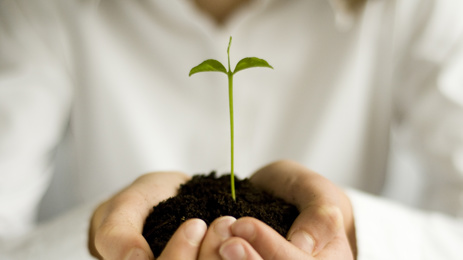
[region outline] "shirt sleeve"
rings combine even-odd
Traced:
[[[440,213],[430,213],[409,208],[394,202],[354,190],[348,190],[347,192],[352,202],[356,227],[356,231],[358,251],[358,260],[387,260],[391,259],[402,260],[418,259],[425,260],[443,259],[450,260],[459,260],[462,256],[461,246],[463,243],[463,220],[447,216]]]
[[[68,121],[72,92],[64,58],[59,56],[63,53],[63,38],[51,20],[55,18],[54,13],[47,5],[43,5],[42,1],[14,1],[6,0],[0,2],[0,178],[0,245],[4,242],[20,236],[30,231],[34,224],[37,207],[50,179],[54,150],[59,141]]]
[[[0,243],[0,259],[5,260],[35,260],[39,259],[54,260],[66,259],[67,260],[94,260],[87,249],[89,224],[91,216],[96,206],[100,203],[102,198],[96,198],[83,204],[56,218],[49,222],[42,224],[26,234],[22,236]]]

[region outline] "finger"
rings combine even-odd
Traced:
[[[335,206],[321,205],[321,206],[318,205],[305,208],[301,212],[294,222],[288,233],[288,240],[290,241],[299,248],[312,255],[317,255],[330,242],[337,236],[344,233],[342,221],[342,215],[339,209]]]
[[[131,255],[139,255],[140,259],[155,259],[148,244],[142,235],[143,225],[153,206],[158,204],[161,201],[176,195],[179,185],[187,181],[189,177],[181,173],[173,172],[164,172],[162,173],[148,174],[140,177],[131,185],[100,206],[96,211],[92,218],[89,239],[89,247],[93,255],[97,256],[101,259],[125,259]]]
[[[355,259],[350,248],[347,238],[345,233],[340,233],[340,234],[331,240],[325,247],[316,257],[317,260],[329,260],[336,259],[349,260],[353,260]]]
[[[220,255],[222,260],[261,260],[263,259],[251,245],[245,240],[241,238],[237,237],[233,237],[223,243],[219,250]]]
[[[233,224],[231,228],[233,236],[239,237],[247,241],[263,259],[272,259],[276,260],[291,259],[313,259],[310,255],[301,250],[289,242],[273,229],[264,223],[254,218],[248,217],[244,217],[239,219]]]
[[[300,214],[294,222],[288,233],[288,239],[300,248],[315,255],[321,251],[339,232],[351,232],[351,230],[344,230],[348,225],[353,227],[353,219],[349,217],[351,215],[350,201],[335,185],[320,175],[296,163],[289,161],[279,161],[263,168],[258,171],[252,176],[251,181],[257,186],[277,196],[298,207]],[[345,218],[343,212],[348,212]]]
[[[230,226],[237,220],[233,217],[229,216],[225,216],[217,219],[212,222],[201,245],[201,247],[199,255],[199,259],[203,259],[212,260],[216,259],[220,260],[219,252],[219,248],[224,241],[231,237],[231,231]]]
[[[159,256],[158,260],[196,260],[198,256],[200,248],[201,243],[206,233],[207,229],[207,225],[203,220],[197,219],[191,219],[183,223],[174,234],[167,244],[160,256]]]

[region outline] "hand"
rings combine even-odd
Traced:
[[[92,217],[90,225],[88,245],[91,254],[97,258],[110,260],[115,259],[132,259],[128,257],[137,255],[140,257],[135,259],[155,259],[148,244],[142,235],[143,225],[153,206],[164,200],[177,194],[177,190],[179,186],[190,179],[187,175],[177,172],[160,172],[147,174],[140,177],[132,184],[99,206],[95,211]],[[180,241],[188,244],[188,239],[193,240],[198,237],[203,238],[206,229],[204,222],[194,220],[184,224],[178,232],[180,235],[185,234],[185,239],[180,239],[174,240],[174,243]],[[191,254],[189,251],[197,251],[200,246],[190,242],[190,246],[184,247],[185,254]]]
[[[144,175],[139,178],[132,184],[99,206],[95,211],[92,217],[90,227],[88,245],[90,253],[97,258],[106,260],[119,259],[129,260],[134,259],[155,259],[148,244],[142,235],[143,225],[153,206],[166,199],[176,195],[179,186],[190,179],[184,174],[176,172],[158,172]],[[197,219],[189,219],[179,227],[165,247],[158,260],[172,260],[220,259],[219,248],[222,242],[231,236],[230,226],[236,220],[232,217],[221,217],[213,222],[208,230],[204,221]]]
[[[356,244],[354,222],[350,200],[338,187],[320,175],[307,169],[296,163],[288,161],[279,161],[263,168],[257,172],[251,177],[251,181],[259,187],[293,204],[298,207],[300,214],[289,230],[287,240],[282,237],[267,225],[253,218],[242,218],[236,221],[231,227],[232,237],[222,244],[219,250],[222,256],[228,255],[233,257],[224,259],[305,259],[356,259]]]

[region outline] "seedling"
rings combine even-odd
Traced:
[[[242,70],[254,67],[264,67],[273,68],[268,62],[262,59],[254,57],[250,57],[244,58],[237,63],[233,72],[230,67],[230,48],[232,40],[232,37],[230,36],[229,42],[227,50],[228,62],[228,71],[223,64],[218,61],[213,59],[209,59],[204,61],[190,70],[189,76],[199,72],[222,72],[226,74],[228,78],[229,109],[230,121],[230,131],[231,153],[231,192],[233,200],[236,201],[234,177],[234,126],[233,103],[233,76],[238,72]]]

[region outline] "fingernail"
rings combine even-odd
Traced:
[[[189,243],[195,246],[199,246],[206,232],[207,228],[206,223],[205,225],[204,221],[197,219],[193,219],[195,220],[190,220],[185,229],[185,236]]]
[[[310,254],[312,254],[314,247],[314,241],[312,237],[307,233],[305,231],[299,230],[294,233],[293,233],[289,240],[293,244],[300,249]]]
[[[125,260],[147,260],[149,259],[147,253],[143,250],[139,248],[134,248],[129,252],[125,258]]]
[[[222,245],[219,251],[219,253],[224,260],[241,260],[246,258],[244,247],[239,243],[230,242]]]
[[[232,236],[230,226],[237,220],[233,217],[229,216],[225,216],[225,217],[220,218],[214,226],[214,231],[217,235],[221,237],[223,241],[231,237]]]

